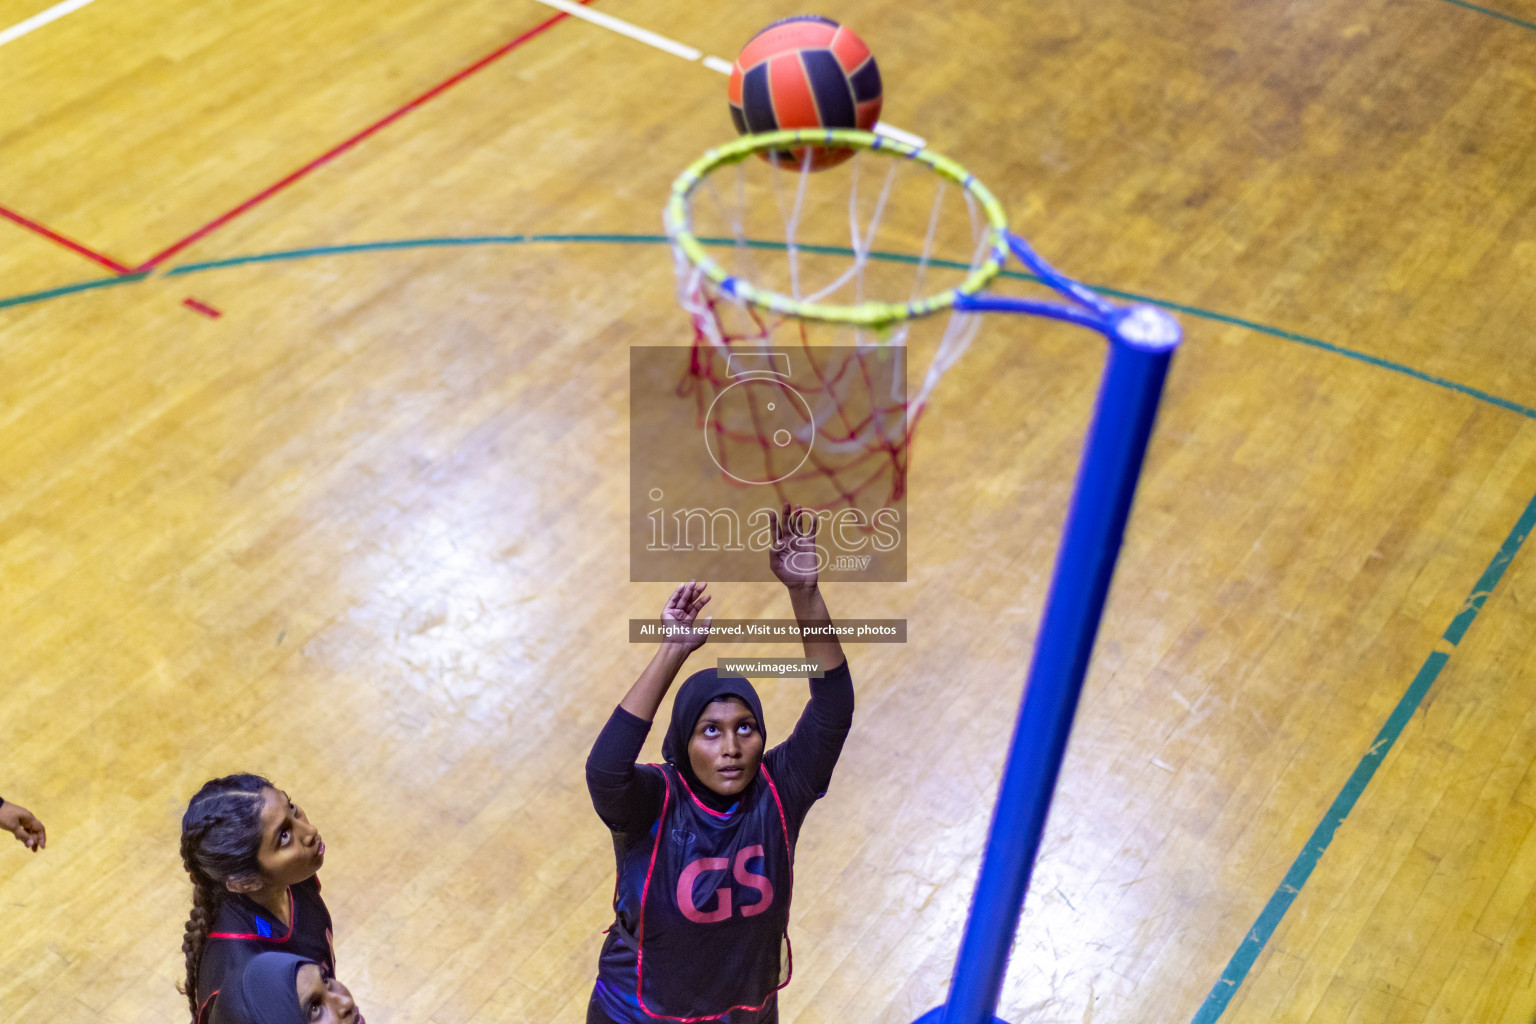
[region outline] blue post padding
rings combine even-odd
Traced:
[[[943,1024],[946,1007],[940,1006],[928,1011],[913,1024]],[[1009,1024],[1001,1018],[1000,1018],[993,1018],[992,1024]]]
[[[1178,331],[1169,319],[1147,310],[1113,311],[1107,315],[1110,350],[1071,505],[1023,701],[1004,772],[981,870],[941,1024],[992,1024],[1010,952],[1130,507]]]

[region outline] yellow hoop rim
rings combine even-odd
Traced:
[[[671,245],[726,295],[783,316],[853,326],[880,327],[925,316],[953,307],[958,298],[978,293],[999,274],[1008,255],[1006,213],[994,195],[966,169],[947,157],[887,136],[849,129],[796,129],[744,136],[728,144],[711,149],[676,177],[664,213],[665,230]],[[956,287],[909,303],[866,302],[855,305],[835,305],[803,302],[778,292],[760,288],[729,273],[713,259],[691,229],[688,200],[709,173],[764,151],[807,147],[844,148],[904,157],[923,164],[976,199],[987,219],[991,236],[988,257]]]

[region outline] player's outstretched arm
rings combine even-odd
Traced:
[[[816,539],[819,522],[812,511],[786,503],[783,514],[772,514],[773,541],[770,550],[770,568],[788,590],[797,623],[801,630],[805,658],[818,660],[825,671],[836,668],[846,661],[839,639],[831,632],[817,632],[817,627],[831,626],[831,617],[818,586]]]
[[[596,739],[586,765],[587,784],[597,815],[615,832],[645,831],[660,813],[665,786],[659,773],[637,770],[636,761],[662,699],[690,653],[706,642],[710,618],[697,623],[699,612],[708,601],[704,583],[692,582],[679,586],[670,597],[661,616],[664,624],[681,630],[672,631],[629,690]]]
[[[698,621],[699,613],[711,598],[705,592],[708,583],[692,581],[679,586],[671,595],[661,615],[663,626],[670,627],[668,638],[662,644],[620,703],[624,710],[648,722],[653,721],[662,700],[689,655],[707,641],[712,616]]]
[[[42,823],[32,813],[22,806],[0,799],[0,827],[14,835],[21,843],[34,852],[46,847],[46,830]]]

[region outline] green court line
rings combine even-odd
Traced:
[[[39,302],[81,292],[137,282],[145,278],[147,274],[117,275],[7,298],[0,298],[0,309]]]
[[[1445,651],[1432,651],[1233,956],[1190,1024],[1213,1024],[1221,1016],[1343,823],[1451,656]],[[558,244],[612,244],[663,245],[668,240],[660,234],[523,234],[409,239],[296,249],[185,264],[165,272],[168,278],[233,267],[364,252],[497,245]],[[1394,362],[1307,336],[1221,313],[1111,288],[1091,286],[1106,295],[1151,305],[1298,343],[1437,385],[1535,420],[1536,409]],[[1455,649],[1536,524],[1535,496],[1442,636]],[[146,274],[105,278],[0,300],[0,308],[39,302],[83,291],[140,281]],[[907,253],[870,252],[871,259],[914,264],[920,259]],[[851,256],[852,251],[844,247],[804,245],[805,251]],[[749,248],[782,251],[784,243],[748,240]],[[1005,269],[1002,278],[1040,282],[1035,275]],[[703,243],[714,246],[736,245],[735,239],[702,238]],[[1447,0],[1534,28],[1529,24],[1456,0]],[[958,262],[934,259],[931,264],[952,269],[967,269]]]
[[[234,267],[368,252],[506,245],[578,244],[666,245],[666,236],[657,234],[589,233],[562,233],[435,237],[369,242],[286,250],[183,264],[165,272],[166,277],[183,276]],[[1089,285],[1108,296],[1154,305],[1168,310],[1286,340],[1385,369],[1471,397],[1534,420],[1536,409],[1418,369],[1301,334],[1197,307],[1106,287]],[[42,301],[81,291],[139,280],[146,275],[126,275],[0,300],[0,308]],[[874,251],[868,257],[879,261],[916,264],[921,258],[911,254]],[[801,245],[804,251],[852,257],[852,249],[837,246]],[[784,243],[747,239],[748,248],[776,251],[785,249]],[[1040,283],[1036,275],[1005,269],[1002,278]],[[930,265],[963,271],[968,266],[955,261],[932,259]],[[738,244],[732,238],[700,238],[707,245],[724,247]]]
[[[434,237],[383,241],[277,251],[180,265],[166,272],[166,276],[180,276],[245,265],[287,261],[353,253],[424,248],[447,248],[495,245],[519,245],[549,243],[626,244],[667,244],[666,235],[596,233],[592,234],[534,234]]]
[[[1517,413],[1528,418],[1536,418],[1536,409],[1491,394],[1451,380],[1426,373],[1405,365],[1297,333],[1228,315],[1171,302],[1097,286],[1089,286],[1102,293],[1115,297],[1145,302],[1174,311],[1246,329],[1295,342],[1398,373],[1463,394]]]
[[[1461,0],[1445,0],[1445,2],[1477,12],[1518,25],[1527,29],[1536,30],[1536,23],[1528,22],[1504,13]]]
[[[1192,1019],[1191,1024],[1215,1024],[1241,986],[1262,951],[1377,770],[1399,737],[1509,566],[1536,525],[1536,496],[1532,499],[1442,636],[1453,650],[1431,652],[1387,720],[1299,854]]]

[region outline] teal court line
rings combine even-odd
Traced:
[[[1448,3],[1489,16],[1532,30],[1536,30],[1536,23],[1529,22],[1495,10],[1470,3],[1465,0],[1443,0]]]
[[[1442,636],[1452,651],[1434,650],[1428,657],[1299,854],[1192,1019],[1191,1024],[1215,1024],[1245,980],[1255,962],[1333,840],[1337,830],[1350,813],[1488,599],[1536,524],[1536,500],[1534,496]]]
[[[0,299],[0,309],[34,303],[77,293],[120,285],[135,283],[144,279],[148,274],[130,274],[112,276],[59,287],[47,290]]]
[[[1448,661],[1449,652],[1431,653],[1237,950],[1193,1019],[1191,1024],[1213,1024],[1221,1016],[1342,824]],[[666,245],[663,234],[601,234],[528,234],[408,239],[297,249],[185,264],[167,271],[164,276],[177,277],[242,266],[369,252],[496,245],[567,244]],[[1536,409],[1407,366],[1304,335],[1217,312],[1096,285],[1097,291],[1122,299],[1144,302],[1191,316],[1298,343],[1401,374],[1471,397],[1536,420]],[[1534,497],[1442,637],[1455,649],[1536,523],[1536,501]],[[0,300],[0,309],[45,301],[84,291],[138,282],[147,275],[128,275],[104,278]],[[919,260],[910,254],[871,252],[872,259],[912,264]],[[808,251],[851,256],[851,250],[840,247],[802,246]],[[1034,275],[1004,270],[1001,276],[1009,279],[1039,282]],[[783,243],[748,241],[748,246],[768,250],[783,249]],[[703,243],[722,247],[735,244],[735,239],[703,238]],[[965,270],[965,264],[932,259],[933,265]]]
[[[1235,953],[1192,1020],[1192,1024],[1216,1024],[1356,803],[1448,661],[1450,652],[1432,651]],[[1311,337],[1224,314],[1115,289],[1092,286],[1104,294],[1131,301],[1145,302],[1181,313],[1295,342],[1419,379],[1536,420],[1536,409],[1400,364]],[[666,244],[665,235],[528,235],[410,240],[289,251],[183,265],[169,274],[192,274],[234,266],[372,250],[502,244],[575,243]],[[1536,523],[1536,497],[1534,497],[1442,637],[1455,649]],[[872,252],[871,259],[912,264],[920,259],[908,253]],[[853,256],[846,247],[802,246],[806,251]],[[749,240],[747,246],[764,250],[783,250],[783,243]],[[1040,282],[1035,275],[1008,270],[1001,275],[1008,279]],[[729,246],[736,242],[728,238],[702,238],[706,245]],[[933,265],[964,270],[965,264],[933,259]]]
[[[579,234],[528,234],[436,237],[371,242],[295,249],[183,264],[165,272],[165,277],[177,277],[248,265],[290,261],[369,252],[507,245],[571,244],[667,245],[664,234],[583,233]],[[1304,335],[1226,314],[1130,292],[1093,285],[1098,292],[1121,299],[1151,304],[1176,312],[1301,344],[1406,376],[1477,399],[1534,420],[1536,409],[1402,364]],[[125,275],[99,279],[0,300],[0,309],[44,301],[79,292],[137,282],[147,275]],[[920,258],[909,254],[876,251],[869,257],[880,261],[916,264]],[[817,253],[851,256],[853,251],[844,247],[805,245],[804,250]],[[765,250],[783,250],[783,243],[749,240],[747,246]],[[1039,283],[1038,277],[1006,269],[1001,277]],[[733,246],[735,239],[701,238],[706,245]],[[965,265],[946,260],[931,260],[932,265],[953,269],[966,269]]]

